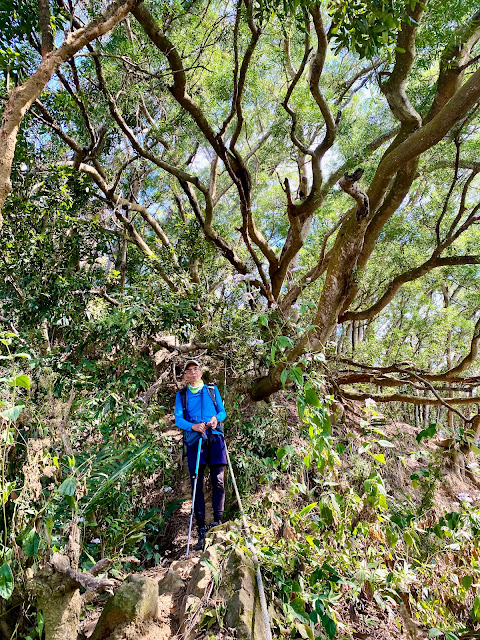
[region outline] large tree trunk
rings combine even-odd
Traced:
[[[138,0],[116,0],[107,7],[106,11],[86,26],[75,31],[68,35],[64,42],[57,50],[45,54],[36,72],[21,85],[11,91],[7,105],[4,110],[0,132],[0,212],[11,189],[10,174],[20,125],[26,113],[33,103],[37,99],[61,64],[69,59],[78,51],[95,39],[111,30],[117,23],[123,19],[138,2]],[[3,219],[0,213],[0,231],[2,226]]]

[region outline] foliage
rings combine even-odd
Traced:
[[[115,560],[113,571],[121,575],[121,558],[128,554],[150,563],[161,560],[160,534],[177,501],[167,501],[175,476],[172,440],[163,433],[184,356],[202,354],[229,400],[227,429],[242,494],[253,497],[252,514],[264,525],[266,508],[284,532],[256,527],[269,584],[285,617],[281,633],[320,638],[347,635],[350,616],[394,612],[404,599],[431,637],[453,638],[480,618],[477,509],[464,499],[444,513],[435,512],[435,495],[445,470],[442,457],[433,451],[432,438],[447,438],[454,463],[468,451],[479,454],[468,411],[462,420],[445,405],[433,408],[394,403],[384,414],[412,422],[417,436],[407,452],[384,429],[387,420],[368,402],[360,423],[338,431],[332,424],[338,398],[398,391],[399,396],[440,402],[448,394],[474,394],[479,380],[475,357],[479,326],[478,105],[472,105],[435,144],[382,178],[383,160],[443,123],[428,128],[437,108],[470,83],[478,66],[477,1],[426,2],[391,0],[174,1],[149,0],[144,3],[169,45],[157,47],[134,15],[63,65],[21,122],[0,240],[1,387],[2,391],[0,596],[16,606],[29,570],[54,551],[64,551],[71,523],[82,526],[82,569],[106,555]],[[2,99],[34,72],[41,60],[36,2],[0,1],[0,67]],[[97,14],[100,2],[49,3],[56,44],[75,24]],[[338,180],[361,165],[363,174],[356,184],[374,200],[368,234]],[[397,279],[428,263],[455,225],[463,229],[441,253],[446,262],[404,282],[381,310],[374,307]],[[244,398],[263,381],[271,382],[263,398],[283,387],[284,394],[255,409]],[[40,612],[28,613],[31,636],[43,634]],[[471,352],[461,376],[434,377],[460,363]],[[391,468],[407,476],[404,488],[394,485]],[[75,454],[66,456],[62,425]],[[335,304],[331,293],[344,275]]]
[[[143,560],[159,560],[158,538],[168,517],[178,506],[178,502],[167,504],[168,494],[160,492],[157,507],[145,502],[145,484],[155,478],[160,488],[172,483],[171,439],[160,441],[148,429],[147,415],[125,397],[118,396],[111,385],[106,398],[80,397],[76,405],[75,429],[72,435],[77,455],[64,455],[62,442],[54,422],[49,419],[49,405],[61,410],[62,405],[55,397],[55,387],[61,393],[65,384],[56,384],[60,379],[51,367],[52,358],[32,358],[30,348],[24,344],[25,351],[14,350],[20,336],[11,332],[3,332],[1,336],[2,352],[0,356],[2,400],[1,405],[2,435],[0,464],[2,495],[1,507],[0,578],[0,596],[18,607],[27,583],[26,569],[33,571],[50,552],[64,552],[72,523],[78,524],[81,530],[82,548],[80,566],[87,570],[102,557],[110,557],[114,562],[113,575],[121,575],[122,565],[120,559],[126,555],[138,556]],[[26,610],[29,601],[24,601],[26,621],[34,624]],[[75,378],[70,370],[69,374],[74,385],[82,381]]]
[[[260,481],[269,487],[268,493],[259,492],[250,507],[257,550],[274,605],[284,615],[274,621],[279,637],[312,638],[347,638],[360,618],[367,625],[380,626],[387,617],[398,618],[399,603],[408,601],[414,617],[432,637],[456,638],[476,624],[478,605],[473,585],[479,578],[480,513],[469,495],[461,494],[455,509],[440,515],[431,499],[442,481],[441,460],[432,450],[411,450],[411,459],[421,457],[425,466],[411,476],[412,487],[408,495],[392,487],[388,466],[397,464],[407,456],[401,434],[387,437],[382,429],[385,421],[372,402],[365,410],[365,417],[357,427],[362,435],[360,446],[358,434],[342,430],[332,433],[328,409],[329,399],[321,395],[321,380],[309,376],[298,387],[296,394],[302,417],[302,445],[290,446],[288,437],[274,455],[263,459],[266,469]],[[245,545],[244,537],[231,531],[234,544]],[[444,570],[445,562],[454,563],[448,574]],[[359,464],[363,465],[357,482],[356,475]],[[268,422],[264,422],[266,439],[269,432]],[[265,513],[271,525],[265,524]]]

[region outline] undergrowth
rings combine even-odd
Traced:
[[[381,627],[388,637],[397,637],[412,625],[430,638],[456,640],[468,632],[480,629],[480,550],[480,509],[473,505],[471,494],[462,493],[449,504],[436,505],[436,491],[444,482],[446,459],[435,447],[426,445],[428,438],[407,448],[404,433],[386,433],[386,422],[370,401],[363,410],[365,418],[355,425],[342,424],[333,429],[329,417],[329,405],[333,399],[322,395],[323,387],[319,378],[303,377],[297,384],[296,396],[301,426],[288,424],[283,416],[268,410],[263,419],[257,415],[243,433],[244,446],[236,450],[236,467],[253,525],[255,541],[273,606],[278,613],[273,621],[276,638],[351,638]],[[231,532],[240,546],[246,547],[242,536]]]

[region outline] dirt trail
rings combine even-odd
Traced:
[[[174,569],[186,583],[190,577],[192,571],[199,560],[201,552],[193,549],[197,539],[195,523],[192,528],[191,548],[188,561],[185,559],[191,506],[191,491],[186,460],[184,465],[179,464],[178,473],[173,484],[172,501],[186,499],[168,520],[164,531],[159,539],[160,545],[164,550],[164,555],[159,565],[139,571],[136,575],[142,575],[153,579],[159,583],[171,567]],[[143,634],[140,629],[134,634],[126,636],[130,640],[180,640],[180,636],[176,636],[179,626],[179,608],[184,594],[183,590],[176,597],[169,594],[160,595],[158,599],[158,617]],[[92,610],[88,611],[80,630],[87,639],[91,636],[102,610],[104,603],[99,604]],[[206,477],[205,494],[207,509],[207,523],[211,518],[208,479]],[[173,437],[175,441],[181,442],[177,429],[169,429],[164,432],[165,436]]]

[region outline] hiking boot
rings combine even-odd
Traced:
[[[201,526],[203,527],[198,527],[198,540],[194,547],[195,550],[202,550],[207,529],[205,526]]]
[[[208,530],[212,529],[213,528],[222,524],[222,523],[220,519],[218,520],[213,522],[209,525],[208,526]]]

